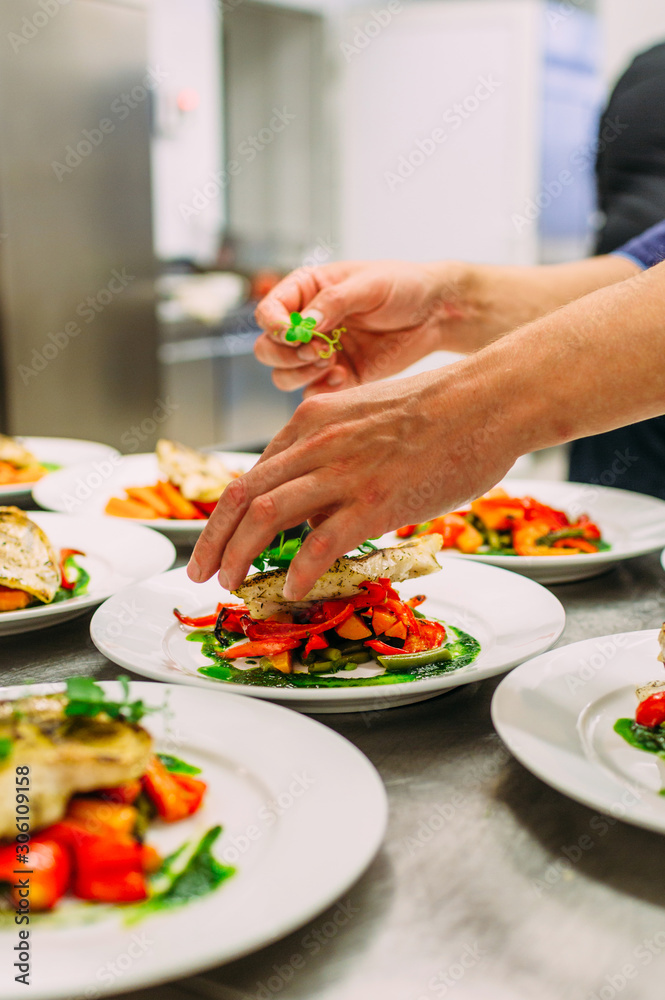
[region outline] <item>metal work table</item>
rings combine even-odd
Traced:
[[[337,905],[282,941],[239,961],[179,982],[129,994],[137,1000],[189,1000],[192,996],[219,1000],[432,1000],[453,995],[458,1000],[606,1000],[619,995],[626,1000],[662,1000],[665,963],[665,843],[661,837],[611,819],[607,822],[537,780],[509,755],[491,726],[490,702],[498,680],[468,686],[417,705],[370,714],[321,716],[320,720],[356,744],[377,767],[386,785],[390,803],[389,829],[383,848],[366,874]],[[595,580],[553,587],[569,615],[561,644],[615,632],[658,627],[665,617],[665,576],[656,555],[635,560]],[[0,682],[7,684],[25,679],[54,680],[79,672],[110,679],[119,671],[94,649],[88,635],[89,616],[41,632],[0,640]],[[587,834],[593,845],[581,852],[577,844]]]

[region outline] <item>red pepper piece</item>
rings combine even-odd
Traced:
[[[580,536],[576,538],[566,538],[558,540],[552,543],[552,548],[559,549],[570,549],[577,550],[588,553],[598,553],[598,546]]]
[[[308,640],[304,648],[304,657],[308,656],[311,651],[315,649],[320,649],[327,648],[329,644],[323,636],[318,634],[313,634]]]
[[[638,724],[650,728],[654,728],[665,723],[665,691],[661,691],[650,696],[641,702],[637,709],[635,719]]]
[[[340,624],[353,613],[354,608],[351,603],[346,603],[337,614],[318,624],[308,624],[298,625],[286,623],[274,622],[268,619],[261,621],[253,621],[245,628],[245,633],[251,640],[276,639],[296,639],[301,640],[333,628]],[[255,655],[250,653],[237,653],[233,655]],[[283,649],[295,648],[297,641],[294,646],[284,646]]]
[[[98,790],[96,793],[103,799],[109,802],[125,804],[132,804],[141,792],[141,781],[137,779],[118,786]]]
[[[200,806],[207,787],[205,783],[188,775],[182,775],[169,772],[159,759],[153,755],[142,778],[144,790],[156,807],[159,817],[166,822],[174,822],[193,814]]]
[[[268,637],[268,638],[251,641],[225,649],[216,654],[220,659],[231,660],[242,657],[257,657],[277,655],[285,651],[296,649],[302,643],[302,637]]]
[[[40,911],[51,909],[66,892],[71,878],[71,864],[68,852],[61,844],[48,836],[48,830],[37,837],[33,837],[29,843],[28,863],[24,865],[17,863],[16,845],[12,843],[0,849],[0,880],[11,884],[10,896],[12,903],[17,907],[20,903],[18,880],[24,878],[29,880],[29,901],[31,910]],[[14,874],[14,870],[26,868],[26,873]]]
[[[66,548],[60,550],[60,568],[61,582],[60,584],[63,589],[73,590],[76,585],[76,579],[71,581],[66,577],[65,564],[66,560],[74,556],[84,556],[86,553],[73,549]]]
[[[413,524],[404,526],[398,529],[395,533],[399,538],[406,538],[410,537],[415,534],[418,524]]]
[[[381,655],[396,655],[402,653],[402,648],[396,647],[383,642],[379,638],[365,641],[364,645],[369,647],[377,653]]]
[[[173,609],[173,614],[181,623],[190,627],[203,627],[215,625],[221,612],[227,609],[242,609],[246,611],[245,604],[225,604],[219,603],[214,614],[207,615],[196,618],[184,615],[177,609]]]
[[[99,836],[90,838],[77,849],[73,893],[80,899],[111,903],[124,903],[142,900],[148,897],[144,869],[143,847],[131,837],[117,838]]]

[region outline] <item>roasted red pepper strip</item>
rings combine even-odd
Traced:
[[[242,657],[252,657],[271,656],[297,648],[302,643],[302,637],[270,637],[258,640],[246,642],[215,653],[221,659],[230,660]]]
[[[338,614],[318,624],[308,624],[298,625],[286,623],[274,622],[269,620],[259,621],[253,621],[244,628],[245,633],[251,640],[274,639],[287,639],[300,640],[315,635],[333,628],[345,621],[353,612],[354,608],[353,604],[347,603]],[[295,646],[287,646],[283,648],[295,648]],[[251,654],[235,654],[239,655],[253,655]]]
[[[215,625],[219,616],[220,612],[228,608],[246,609],[244,604],[234,604],[226,605],[221,603],[217,605],[216,613],[195,618],[184,615],[177,609],[173,609],[173,613],[178,620],[183,624],[192,627],[203,627]]]
[[[154,804],[160,818],[167,822],[174,822],[193,814],[200,807],[207,785],[203,782],[186,775],[181,775],[169,772],[161,761],[153,755],[141,780],[146,793]]]
[[[86,554],[78,550],[65,548],[60,550],[60,570],[61,580],[60,584],[63,589],[73,590],[76,585],[76,579],[71,581],[67,578],[65,568],[65,563],[70,557],[77,556],[83,556]]]
[[[373,639],[371,640],[366,640],[364,645],[371,648],[377,653],[381,655],[396,655],[402,652],[402,648],[390,645],[378,639]]]
[[[650,696],[641,702],[638,707],[636,712],[635,721],[640,725],[651,728],[654,728],[665,723],[665,691],[661,691]]]

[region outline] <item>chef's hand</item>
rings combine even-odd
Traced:
[[[464,266],[456,263],[428,265],[394,261],[379,262],[345,262],[297,270],[281,281],[257,306],[256,317],[264,332],[256,341],[255,352],[258,359],[273,369],[273,380],[278,388],[289,391],[306,387],[305,394],[343,389],[377,380],[404,370],[409,365],[442,346],[441,323],[456,314],[465,272]],[[285,342],[284,335],[294,310],[315,319],[318,330],[327,334],[342,326],[347,330],[342,336],[343,350],[323,361],[318,354],[326,343],[315,336],[309,344]]]
[[[197,542],[189,568],[190,578],[201,583],[218,571],[221,585],[232,591],[244,580],[256,555],[279,533],[308,519],[314,528],[291,565],[283,595],[289,600],[300,600],[336,559],[367,539],[405,524],[425,521],[496,485],[511,465],[521,448],[520,428],[503,418],[493,392],[479,393],[475,377],[466,373],[467,360],[435,372],[334,394],[320,394],[304,401],[286,426],[279,432],[255,467],[227,487]]]

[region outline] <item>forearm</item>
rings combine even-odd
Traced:
[[[502,424],[496,428],[497,446],[504,440],[514,456],[605,431],[665,413],[664,362],[665,263],[610,288],[602,289],[510,334],[458,364],[469,386],[469,399],[476,393],[495,399]]]
[[[525,267],[440,263],[429,265],[434,297],[439,304],[435,312],[442,349],[466,353],[482,348],[515,329],[595,291],[623,281],[640,273],[637,265],[623,257],[603,256],[560,265]]]

